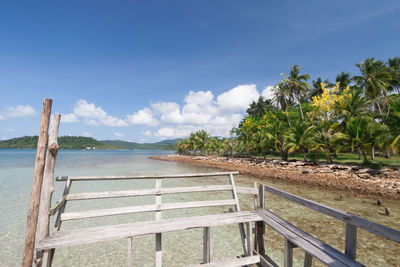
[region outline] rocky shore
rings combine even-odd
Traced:
[[[306,184],[316,186],[329,187],[353,192],[357,194],[370,194],[400,199],[400,170],[390,169],[381,169],[381,170],[362,168],[358,166],[353,166],[334,164],[325,164],[313,165],[312,163],[300,161],[290,161],[241,158],[231,158],[211,156],[194,156],[168,155],[166,156],[153,156],[152,159],[178,162],[185,162],[194,164],[205,167],[212,167],[224,170],[235,170],[240,172],[240,173],[264,179],[277,179],[292,183]]]

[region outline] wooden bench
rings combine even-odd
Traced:
[[[234,181],[233,175],[239,172],[219,172],[217,173],[185,174],[179,175],[141,176],[119,176],[89,177],[85,176],[59,177],[55,180],[66,182],[63,196],[49,212],[53,215],[58,212],[55,226],[58,230],[37,244],[36,251],[44,251],[45,255],[51,255],[56,248],[122,239],[128,239],[128,267],[131,263],[132,237],[152,234],[156,235],[156,266],[162,266],[162,233],[178,231],[196,228],[203,228],[203,266],[238,266],[256,263],[260,262],[260,255],[253,255],[253,222],[262,221],[261,217],[252,211],[240,211],[237,193],[252,194],[256,202],[259,191],[256,186],[252,188],[236,187]],[[228,225],[229,224],[238,224],[243,246],[244,254],[236,258],[226,259],[214,261],[212,254],[212,228],[216,226]],[[70,189],[73,181],[125,180],[126,179],[155,179],[155,188],[148,189],[82,193],[70,194]],[[64,213],[66,205],[70,201],[125,197],[147,196],[155,195],[155,203],[147,205],[70,212]],[[68,230],[59,230],[63,221],[83,219],[106,216],[138,213],[140,212],[155,212],[155,221],[150,221]],[[162,203],[162,195],[169,194],[200,192],[213,192],[216,191],[231,191],[232,199],[193,201],[170,203]],[[235,207],[233,212],[218,214],[169,219],[161,219],[161,212],[165,210],[210,207],[229,206]],[[163,179],[175,178],[224,177],[229,177],[229,185],[210,185],[183,187],[164,188],[160,185]],[[246,224],[246,232],[243,225]],[[48,256],[51,262],[52,256]]]

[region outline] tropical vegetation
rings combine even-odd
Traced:
[[[199,154],[204,155],[211,154],[248,157],[263,156],[278,156],[285,161],[290,157],[300,157],[304,160],[315,160],[322,157],[328,162],[334,162],[340,155],[352,153],[365,163],[373,160],[378,156],[389,158],[400,150],[400,57],[389,58],[386,62],[373,58],[369,58],[356,65],[359,73],[353,76],[347,72],[340,72],[333,82],[319,77],[311,81],[310,75],[302,72],[302,67],[295,65],[290,68],[289,74],[282,74],[282,79],[273,87],[273,96],[270,100],[262,97],[250,104],[245,116],[238,126],[231,130],[231,137],[227,138],[212,137],[205,130],[199,130],[177,143],[177,151],[182,154]]]

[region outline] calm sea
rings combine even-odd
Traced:
[[[35,150],[0,150],[0,266],[17,266],[21,263],[24,241],[26,218],[32,182]],[[211,172],[216,170],[197,167],[189,164],[150,160],[151,155],[161,155],[173,153],[173,151],[102,151],[60,150],[57,160],[56,176],[75,175],[131,175]],[[375,205],[377,198],[369,196],[357,197],[345,192],[315,188],[307,186],[292,185],[274,181],[263,181],[268,184],[284,190],[363,217],[396,229],[400,231],[400,201],[383,199],[383,206],[390,208],[392,216],[385,216],[383,207]],[[266,206],[274,212],[340,250],[344,250],[344,223],[309,210],[274,196],[267,194]],[[126,258],[127,240],[117,241],[58,249],[55,255],[54,266],[126,266]],[[165,266],[182,266],[202,262],[202,233],[201,228],[163,235],[163,262]],[[400,263],[400,245],[384,240],[359,229],[357,257],[364,264],[370,266],[393,266]],[[217,259],[241,254],[241,246],[238,226],[217,227],[214,231],[214,254]],[[123,190],[154,187],[154,181],[123,181],[115,182],[74,182],[71,192],[81,192]],[[121,199],[101,200],[90,200],[78,202],[71,201],[67,206],[66,211],[73,211],[154,203],[154,197],[134,197]],[[149,213],[63,222],[62,229],[80,228],[101,225],[150,220],[154,218],[154,214]],[[154,236],[145,236],[133,239],[132,259],[135,266],[154,266]],[[267,253],[281,265],[284,239],[267,228],[265,237]],[[196,193],[165,196],[163,202],[173,202],[191,199],[221,199],[230,197],[228,192],[201,194]],[[163,212],[163,218],[168,218],[222,212],[226,212],[229,208],[205,208],[188,211],[184,210]],[[208,183],[217,184],[226,184],[228,180],[220,177],[203,180],[191,180],[173,179],[163,182],[163,186],[184,186]],[[261,182],[251,177],[239,175],[235,180],[239,186],[253,186],[254,181]],[[252,198],[248,196],[240,196],[240,203],[243,210],[252,209]],[[53,196],[53,203],[59,199],[64,187],[64,182],[55,182],[56,191]],[[295,248],[295,265],[302,266],[303,252]],[[345,199],[341,201],[336,200],[341,193]]]

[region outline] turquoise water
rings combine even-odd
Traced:
[[[20,265],[23,250],[27,211],[31,189],[35,154],[35,150],[0,150],[0,266],[15,266]],[[173,151],[85,151],[61,150],[58,156],[56,168],[56,176],[75,175],[131,175],[206,172],[211,172],[216,170],[201,168],[188,164],[150,160],[148,156],[169,154]],[[385,216],[383,208],[375,205],[377,197],[367,196],[356,196],[343,192],[269,181],[263,182],[284,190],[360,216],[396,229],[400,230],[400,208],[399,201],[382,199],[384,206],[390,208],[392,216]],[[314,212],[274,196],[266,194],[266,206],[284,218],[340,250],[344,249],[344,223]],[[58,249],[55,256],[54,266],[122,266],[126,264],[127,240],[117,241]],[[165,266],[183,266],[200,262],[202,258],[202,233],[201,228],[163,235],[163,262]],[[359,229],[357,257],[363,263],[369,266],[393,266],[400,262],[400,246],[390,241],[384,240]],[[222,227],[217,227],[214,231],[214,256],[220,258],[241,254],[240,240],[237,225]],[[71,193],[81,192],[123,190],[154,187],[154,181],[130,181],[74,182]],[[136,197],[116,199],[69,202],[66,211],[73,211],[154,203],[154,197]],[[67,229],[136,221],[150,220],[154,218],[154,213],[126,215],[64,222],[61,229]],[[134,266],[154,266],[154,236],[133,238],[133,250],[132,257]],[[267,251],[278,263],[282,264],[283,238],[267,228],[265,237]],[[189,194],[169,195],[163,197],[163,202],[173,202],[194,199],[225,199],[231,197],[227,191],[219,193],[204,194],[193,193]],[[186,186],[208,183],[215,184],[227,184],[223,177],[209,179],[172,179],[163,181],[163,187]],[[168,218],[213,213],[226,212],[228,207],[187,210],[167,211],[162,214],[163,218]],[[253,181],[262,182],[257,179],[240,175],[235,180],[239,186],[253,186]],[[240,194],[240,203],[243,210],[252,209],[252,197]],[[59,199],[64,187],[64,182],[55,182],[56,191],[53,196],[53,203]],[[302,266],[303,253],[295,248],[295,266]],[[345,196],[343,201],[336,200],[340,193]]]

